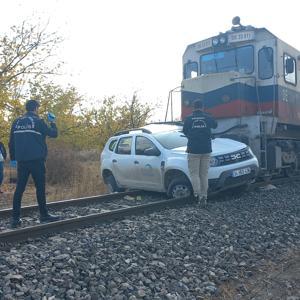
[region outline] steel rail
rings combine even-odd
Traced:
[[[139,205],[128,208],[124,208],[113,210],[108,212],[91,214],[84,216],[67,219],[45,224],[41,224],[13,230],[8,230],[0,233],[0,249],[5,247],[7,244],[14,243],[26,240],[30,238],[34,238],[49,234],[52,234],[80,228],[84,226],[92,225],[98,223],[109,222],[133,215],[143,214],[155,211],[159,209],[180,205],[184,205],[192,201],[190,197],[186,198],[175,198],[167,200],[158,201],[151,203]]]
[[[296,175],[298,176],[286,177],[281,177],[272,179],[265,181],[261,181],[252,183],[244,190],[245,194],[247,192],[254,191],[257,189],[262,188],[267,185],[270,184],[276,185],[277,184],[285,184],[287,183],[300,181],[300,175]],[[208,196],[209,202],[214,203],[220,201],[220,197],[224,195],[228,196],[232,195],[237,187],[240,187],[240,185],[235,185],[237,186],[232,186],[229,188],[227,188],[209,193]]]
[[[134,190],[135,191],[121,192],[117,193],[100,195],[85,197],[63,200],[50,202],[46,204],[48,208],[61,208],[73,206],[85,206],[86,204],[99,203],[111,200],[116,200],[124,197],[128,195],[132,196],[146,193],[144,191],[140,191]],[[250,185],[249,189],[252,190],[256,188],[261,187],[268,184],[282,184],[287,183],[291,181],[295,181],[300,180],[300,176],[295,176],[291,177],[285,177],[273,179],[267,182],[263,181],[254,183]],[[25,214],[33,211],[38,209],[38,205],[30,205],[21,207],[21,212]],[[12,215],[12,208],[8,208],[0,210],[0,217],[6,217]],[[227,189],[223,189],[219,191],[210,192],[208,196],[213,197],[217,195],[221,192],[235,188],[232,186]]]
[[[295,182],[300,180],[300,175],[296,175],[298,176],[284,177],[282,177],[271,179],[267,181],[256,182],[254,183],[250,186],[250,190],[252,190],[256,188],[265,186],[269,184],[284,184],[292,182]]]
[[[127,208],[118,209],[107,212],[91,214],[84,216],[66,219],[50,223],[36,225],[18,229],[0,232],[0,249],[4,247],[8,243],[13,243],[49,234],[59,233],[64,231],[77,229],[85,226],[92,225],[96,223],[110,222],[116,220],[129,216],[152,212],[156,210],[173,206],[184,205],[192,201],[191,196],[186,198],[177,198],[166,200],[156,201],[152,203],[138,205]],[[98,202],[103,202],[109,200],[115,200],[123,197],[127,195],[136,195],[141,193],[137,191],[128,192],[111,194],[96,196],[52,202],[47,205],[51,207],[67,207],[71,205],[86,205],[87,203]],[[292,181],[296,181],[300,179],[300,176],[295,176],[290,178],[279,178],[271,180],[268,182],[259,182],[251,185],[250,190],[260,187],[269,183],[276,184],[283,184]],[[37,208],[36,204],[31,206],[22,207],[23,212],[27,212]],[[10,209],[0,211],[2,215],[12,211]],[[212,196],[217,195],[217,193],[213,193]]]
[[[140,191],[130,191],[128,192],[124,192],[109,194],[99,195],[72,199],[57,201],[47,203],[47,207],[50,208],[61,208],[73,206],[84,206],[88,204],[105,202],[106,201],[112,200],[116,200],[124,197],[128,195],[131,196],[141,194],[144,192]],[[21,209],[21,213],[24,214],[29,213],[33,211],[38,210],[38,205],[29,205],[27,206],[23,206]],[[12,215],[12,208],[6,208],[8,209],[4,209],[0,210],[0,218],[3,217],[7,217]]]

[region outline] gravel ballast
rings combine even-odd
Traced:
[[[59,208],[56,210],[52,207],[49,208],[49,213],[57,215],[64,219],[74,218],[91,214],[108,212],[109,211],[140,205],[152,203],[161,200],[166,196],[160,193],[150,194],[145,192],[144,195],[130,196],[128,195],[123,198],[118,199],[114,200],[103,201],[92,203],[87,203],[83,205],[76,206],[75,204],[71,204],[67,207]],[[35,225],[40,223],[38,209],[36,209],[30,213],[21,214],[22,223],[20,227],[22,228]],[[11,230],[11,216],[0,219],[0,232],[2,231]]]
[[[299,195],[300,183],[292,183],[274,190],[247,193],[237,198],[228,198],[224,201],[210,203],[206,210],[193,205],[160,211],[147,215],[128,218],[124,220],[42,238],[22,243],[0,252],[0,299],[176,299],[205,299],[211,296],[218,296],[220,284],[229,280],[252,276],[254,270],[267,260],[274,260],[289,250],[299,248],[300,199]]]

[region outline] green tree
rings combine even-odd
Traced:
[[[63,141],[69,144],[77,145],[77,131],[79,136],[82,133],[77,129],[82,126],[82,116],[80,113],[80,108],[83,101],[82,97],[80,96],[75,87],[69,86],[64,88],[51,82],[47,83],[42,81],[31,84],[30,91],[31,98],[39,100],[41,105],[39,109],[39,115],[47,121],[47,113],[51,112],[55,114],[57,118],[57,125],[59,129],[59,136],[58,140]]]
[[[102,149],[108,138],[117,132],[122,130],[140,127],[146,124],[146,121],[150,118],[154,108],[146,102],[143,102],[138,98],[136,93],[134,93],[130,101],[125,101],[118,99],[114,96],[110,97],[106,97],[103,101],[101,106],[86,111],[84,115],[85,123],[88,127],[86,132],[87,144],[90,148],[98,148]]]
[[[46,30],[47,28],[40,25],[32,25],[25,21],[19,26],[15,26],[11,27],[9,32],[0,37],[0,118],[1,122],[0,135],[7,143],[8,129],[12,120],[23,111],[23,104],[25,99],[28,94],[29,80],[34,81],[45,76],[57,74],[60,67],[61,63],[53,59],[57,49],[62,40],[55,32],[50,33]]]
[[[12,26],[9,33],[0,38],[0,87],[6,89],[13,85],[22,83],[30,77],[36,78],[42,75],[57,74],[59,68],[61,63],[56,62],[48,63],[49,59],[54,56],[58,46],[62,42],[62,38],[58,36],[55,32],[48,33],[45,26],[43,29],[40,25],[31,25],[24,21],[20,26]]]
[[[119,130],[143,126],[152,114],[153,108],[147,103],[140,100],[135,92],[132,98],[128,101],[114,97],[107,97],[93,105],[79,94],[75,87],[69,86],[64,88],[48,80],[50,75],[57,75],[61,64],[52,58],[62,40],[56,33],[49,33],[39,25],[32,25],[24,22],[19,26],[13,26],[9,33],[0,38],[0,138],[7,143],[11,121],[24,112],[24,103],[26,99],[37,99],[41,102],[40,115],[46,119],[46,112],[53,112],[57,117],[57,123],[60,134],[57,142],[65,144],[77,149],[83,149],[102,148],[109,137]]]

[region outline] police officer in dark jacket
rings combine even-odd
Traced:
[[[22,195],[27,184],[28,179],[31,174],[35,184],[37,200],[39,207],[41,222],[49,222],[59,220],[58,216],[49,215],[46,205],[45,186],[45,163],[47,152],[46,137],[48,136],[54,138],[58,136],[57,128],[54,122],[50,122],[50,128],[43,120],[39,118],[38,113],[39,103],[35,100],[28,100],[25,106],[27,112],[22,116],[16,119],[13,123],[11,129],[9,145],[10,158],[12,161],[17,160],[17,183],[13,201],[12,227],[18,227],[21,223],[20,215]]]
[[[5,147],[3,143],[1,141],[0,143],[0,193],[3,193],[1,189],[1,187],[4,177],[4,162],[6,159],[7,155]]]
[[[210,153],[212,152],[211,141],[211,129],[217,128],[217,122],[208,114],[203,111],[203,104],[201,100],[194,101],[193,113],[185,119],[184,124],[183,131],[188,139],[187,149],[188,157],[188,166],[195,196],[199,203],[203,203],[204,207],[207,203],[208,177],[208,172],[210,161]]]

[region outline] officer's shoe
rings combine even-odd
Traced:
[[[199,196],[199,198],[198,203],[199,207],[203,208],[207,208],[207,197],[205,196]]]
[[[17,219],[12,219],[11,224],[11,228],[17,228],[21,226],[22,222],[23,221],[19,218]]]
[[[198,194],[195,193],[194,196],[194,200],[197,205],[199,202],[199,198]]]
[[[54,222],[60,220],[60,216],[57,216],[48,214],[44,216],[41,216],[40,218],[40,222],[43,223]]]

